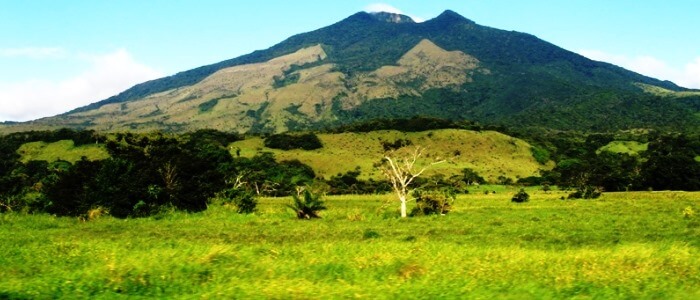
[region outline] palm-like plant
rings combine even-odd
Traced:
[[[320,194],[315,195],[308,190],[303,191],[303,198],[298,195],[293,195],[293,203],[286,205],[294,211],[299,219],[303,219],[320,218],[318,211],[327,209],[324,204],[321,198]]]

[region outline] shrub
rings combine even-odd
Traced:
[[[311,133],[297,135],[283,134],[278,134],[272,135],[266,138],[264,142],[265,147],[276,149],[285,150],[299,149],[308,150],[313,150],[322,148],[323,146],[320,140],[315,134]]]
[[[599,198],[602,194],[602,188],[588,185],[586,185],[578,188],[575,192],[571,193],[568,197],[568,199],[594,199]]]
[[[514,195],[511,200],[513,202],[519,203],[528,202],[529,200],[530,195],[526,193],[524,189],[521,188],[519,192]]]
[[[222,192],[225,199],[225,203],[231,203],[237,208],[237,212],[241,214],[248,214],[256,212],[258,202],[257,199],[252,192],[244,189],[236,188],[232,188]]]
[[[544,191],[546,193],[552,190],[550,184],[546,182],[544,183],[542,183],[542,191]]]
[[[412,195],[416,201],[416,205],[411,212],[411,216],[415,216],[437,214],[445,215],[449,212],[456,198],[456,194],[453,189],[447,188],[439,190],[427,191],[415,190]]]
[[[293,210],[296,214],[297,218],[301,219],[305,219],[320,218],[318,211],[327,209],[325,206],[320,194],[314,194],[308,190],[303,191],[303,198],[298,195],[293,195],[293,204],[287,204],[287,208],[288,207]]]
[[[500,175],[497,179],[497,183],[501,185],[512,185],[513,183],[513,179],[505,176],[504,175]]]
[[[363,233],[363,239],[373,239],[381,237],[379,236],[381,235],[377,232],[371,229],[366,229]]]
[[[467,185],[478,184],[485,184],[486,180],[475,171],[469,168],[465,168],[461,170],[461,180],[467,184]]]
[[[395,150],[412,145],[413,144],[411,140],[403,139],[398,139],[392,142],[384,141],[381,142],[384,151],[391,151]]]
[[[544,183],[546,179],[542,177],[538,176],[531,176],[527,177],[518,179],[517,183],[520,185],[525,186],[534,186],[541,185]]]
[[[110,215],[109,214],[109,210],[101,206],[97,207],[89,210],[86,214],[83,219],[85,221],[91,221],[96,220],[104,216]]]

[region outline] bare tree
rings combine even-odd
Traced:
[[[402,157],[391,157],[396,152],[392,152],[385,155],[383,160],[385,163],[382,169],[383,174],[390,180],[394,191],[397,195],[401,204],[401,217],[407,217],[407,209],[406,204],[410,189],[411,183],[431,166],[444,162],[445,161],[440,161],[434,162],[421,168],[417,167],[416,164],[417,160],[422,156],[423,148],[419,147],[416,147],[415,151]]]

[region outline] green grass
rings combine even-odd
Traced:
[[[327,198],[328,210],[321,212],[322,220],[300,221],[283,205],[291,199],[261,198],[260,211],[254,215],[238,215],[233,208],[215,205],[205,212],[193,214],[173,212],[150,218],[122,220],[106,217],[86,222],[73,218],[59,218],[47,215],[0,214],[0,298],[36,299],[59,298],[73,299],[152,298],[284,298],[288,299],[327,298],[456,298],[465,299],[622,298],[697,299],[700,295],[700,193],[664,192],[608,193],[598,200],[561,201],[566,192],[543,193],[530,188],[531,202],[516,205],[509,201],[515,189],[505,187],[496,194],[486,195],[478,193],[459,196],[453,211],[445,216],[399,219],[398,204],[391,196],[340,196]]]
[[[552,165],[540,165],[532,156],[531,146],[523,141],[497,132],[489,131],[481,132],[450,129],[405,133],[397,131],[379,131],[363,133],[318,134],[324,148],[311,151],[299,150],[283,151],[264,147],[262,138],[251,138],[230,144],[231,153],[235,155],[237,149],[241,150],[241,156],[251,157],[262,151],[273,152],[279,160],[297,159],[313,168],[317,175],[327,179],[334,175],[355,170],[358,166],[362,172],[360,178],[384,179],[383,175],[373,166],[382,159],[384,152],[381,142],[392,142],[398,139],[410,140],[413,144],[405,148],[414,149],[417,145],[425,148],[425,162],[446,159],[446,163],[434,166],[430,172],[447,175],[458,174],[463,168],[471,168],[489,181],[495,181],[500,175],[514,179],[537,175],[541,169],[551,169]]]
[[[73,163],[79,160],[84,156],[89,160],[99,160],[108,158],[110,156],[103,145],[84,145],[76,147],[75,148],[73,140],[63,140],[52,143],[41,142],[34,142],[23,144],[17,151],[21,156],[20,161],[25,163],[31,160],[41,160],[49,162],[53,162],[60,159]]]
[[[679,98],[696,96],[700,96],[700,92],[696,91],[686,91],[678,92],[666,89],[661,87],[645,84],[640,83],[636,83],[636,85],[646,92],[652,94],[659,96],[666,97],[675,97]]]
[[[598,153],[605,151],[621,154],[638,155],[648,150],[648,143],[642,143],[634,141],[613,141],[597,150]]]

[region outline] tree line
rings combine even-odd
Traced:
[[[201,211],[215,198],[220,197],[239,200],[262,195],[273,196],[297,195],[300,187],[307,186],[326,194],[363,194],[392,192],[392,184],[387,180],[360,180],[360,170],[354,170],[325,179],[317,178],[313,169],[297,160],[278,161],[272,153],[260,153],[253,157],[232,156],[228,144],[243,139],[241,135],[210,130],[201,130],[182,135],[121,133],[111,134],[63,129],[56,131],[28,132],[0,136],[0,211],[44,212],[58,215],[79,216],[92,209],[101,208],[120,218],[154,215],[166,209]],[[700,190],[700,139],[698,135],[680,134],[647,134],[641,137],[649,149],[638,155],[597,151],[617,137],[610,134],[579,135],[562,132],[529,139],[537,145],[533,154],[554,160],[557,166],[537,177],[520,178],[518,185],[557,185],[576,189],[583,193],[590,191],[662,190]],[[74,163],[59,160],[54,162],[38,161],[21,162],[17,149],[25,143],[37,141],[51,142],[72,139],[76,145],[95,143],[103,145],[109,153],[109,159],[94,161],[84,158]],[[486,182],[474,170],[466,169],[459,174],[449,177],[438,175],[429,178],[417,177],[411,184],[425,189],[465,193],[469,185]],[[311,134],[270,136],[266,144],[282,146],[291,140],[297,149],[323,147],[317,137]]]
[[[546,151],[557,164],[553,170],[544,172],[542,176],[521,179],[520,183],[528,185],[539,185],[546,183],[575,188],[598,188],[605,191],[664,190],[678,190],[695,191],[700,190],[700,135],[677,133],[660,134],[652,132],[647,134],[625,137],[635,139],[648,144],[647,150],[640,153],[617,153],[609,151],[600,151],[601,148],[616,139],[615,134],[601,134],[579,135],[559,134],[545,138],[539,137],[537,143],[548,145],[538,151]]]

